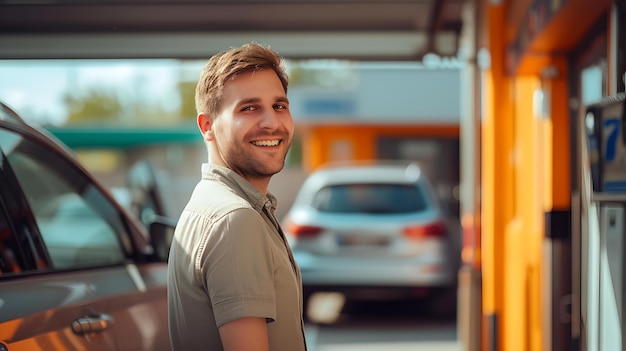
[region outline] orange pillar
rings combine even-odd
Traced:
[[[511,106],[511,81],[506,72],[506,40],[505,36],[506,20],[506,8],[504,4],[493,5],[487,7],[488,44],[490,55],[490,69],[484,73],[482,140],[482,207],[481,242],[483,302],[483,350],[504,350],[507,329],[502,328],[502,323],[507,317],[504,305],[505,257],[505,234],[506,228],[512,217],[514,200],[512,167],[514,119]]]

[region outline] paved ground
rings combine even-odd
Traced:
[[[353,304],[346,307],[343,300],[336,294],[323,294],[319,299],[311,301],[313,310],[312,316],[319,323],[310,323],[305,326],[309,351],[453,351],[463,351],[457,339],[456,318],[435,319],[423,313],[423,307],[419,304],[397,302],[393,303],[379,303]]]
[[[326,327],[308,326],[306,331],[309,345],[309,351],[413,351],[462,351],[461,345],[456,341],[456,332],[454,326],[444,326],[433,328],[424,327],[408,328],[387,327],[373,328],[369,327],[361,329],[357,328],[346,329]]]

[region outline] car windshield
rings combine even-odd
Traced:
[[[343,213],[392,214],[408,213],[424,211],[427,207],[426,201],[421,191],[416,185],[406,184],[345,184],[325,187],[315,194],[312,204],[312,206],[321,212]]]

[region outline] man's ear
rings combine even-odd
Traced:
[[[204,140],[208,141],[212,141],[214,139],[213,126],[213,119],[210,115],[203,113],[199,113],[197,117],[197,123],[201,133],[203,136]]]

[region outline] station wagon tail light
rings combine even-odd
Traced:
[[[421,225],[410,226],[403,229],[402,234],[406,237],[412,239],[430,238],[437,237],[441,237],[445,236],[447,229],[445,223],[441,221],[436,221],[438,222],[434,222]]]
[[[289,220],[287,220],[285,224],[286,231],[293,236],[299,238],[305,238],[314,237],[318,235],[323,231],[322,227],[306,225],[299,225],[294,223]]]

